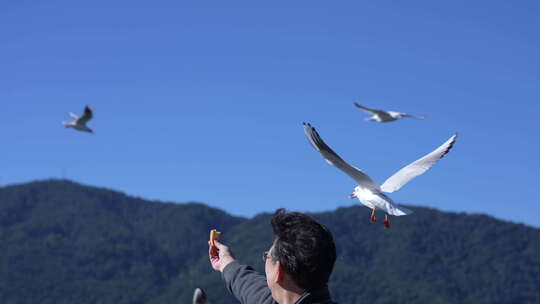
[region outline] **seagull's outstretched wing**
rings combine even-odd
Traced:
[[[85,124],[93,117],[93,113],[90,107],[89,106],[85,106],[84,112],[82,116],[78,118],[77,119],[77,123],[80,124]]]
[[[312,146],[323,156],[328,163],[338,168],[344,172],[356,181],[359,185],[373,189],[379,189],[379,186],[366,174],[359,169],[352,166],[347,163],[330,148],[321,138],[317,131],[308,123],[304,123],[304,130],[307,137]]]
[[[361,105],[357,103],[354,103],[355,106],[361,109],[365,112],[372,114],[384,114],[388,115],[386,111],[376,109],[372,109]]]
[[[200,288],[196,288],[194,292],[193,297],[192,303],[195,304],[206,304],[207,302],[207,298],[205,292]]]
[[[406,117],[418,119],[424,119],[428,116],[424,115],[418,115],[404,114],[404,117]]]
[[[381,186],[381,190],[388,193],[396,191],[415,177],[421,175],[434,165],[437,161],[444,157],[452,148],[457,138],[457,134],[454,134],[449,140],[430,153],[410,164],[398,171],[384,182]]]
[[[72,112],[68,112],[68,114],[75,122],[79,117],[79,116]]]

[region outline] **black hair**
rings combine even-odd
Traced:
[[[298,286],[307,291],[319,289],[326,286],[333,268],[336,258],[336,249],[332,235],[328,228],[318,222],[308,215],[297,212],[286,212],[285,209],[278,209],[274,214],[271,221],[272,226],[275,237],[273,248],[271,255],[273,259],[279,261],[285,271]]]

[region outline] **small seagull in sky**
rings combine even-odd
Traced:
[[[304,130],[307,137],[312,146],[323,156],[328,163],[336,167],[344,172],[356,181],[358,185],[354,188],[354,192],[348,197],[351,199],[356,198],[364,205],[372,209],[371,218],[372,223],[376,221],[375,213],[377,209],[385,212],[384,228],[389,228],[389,224],[388,215],[401,216],[411,214],[412,211],[394,203],[391,198],[384,194],[393,192],[399,189],[413,178],[424,173],[448,153],[453,146],[457,137],[456,133],[442,145],[430,153],[403,168],[390,177],[380,186],[373,181],[370,177],[359,169],[350,165],[334,152],[321,138],[317,131],[308,123],[304,123]]]
[[[67,128],[72,128],[76,130],[81,131],[92,133],[93,133],[93,130],[87,127],[86,124],[93,117],[93,113],[90,107],[87,105],[85,107],[83,115],[80,117],[70,111],[68,114],[74,120],[70,122],[63,122],[63,125]]]
[[[355,106],[361,109],[367,113],[374,115],[365,119],[367,120],[379,122],[389,122],[408,117],[410,118],[423,119],[427,116],[416,116],[404,113],[392,111],[388,111],[373,109],[363,106],[357,103],[354,103]]]

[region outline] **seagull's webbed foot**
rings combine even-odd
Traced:
[[[371,222],[376,222],[377,218],[376,220],[375,209],[372,209],[372,211],[370,219]]]
[[[388,214],[385,214],[384,228],[386,229],[390,228],[390,224],[388,218]]]

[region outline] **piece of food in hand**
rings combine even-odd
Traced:
[[[214,241],[215,240],[221,240],[221,232],[217,231],[216,229],[212,229],[210,232],[210,240],[211,246],[215,246]]]

